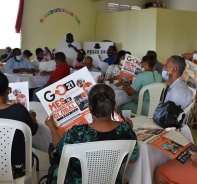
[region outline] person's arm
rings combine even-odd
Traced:
[[[197,152],[189,151],[191,155],[191,160],[193,165],[197,166]]]
[[[186,59],[192,60],[193,56],[193,53],[186,53],[182,54],[182,58],[183,57]]]
[[[5,73],[11,74],[16,73],[18,73],[17,70],[19,69],[15,69],[13,70],[14,67],[12,66],[14,65],[12,61],[12,59],[11,59],[8,61],[7,62],[5,66]],[[16,70],[16,71],[15,71],[15,70]]]
[[[28,73],[35,73],[36,72],[36,68],[30,63],[29,62],[27,59],[25,59],[26,67]]]
[[[57,128],[55,122],[53,118],[53,115],[52,115],[45,120],[45,124],[48,126],[51,131],[52,139],[53,146],[56,147],[56,145],[60,142],[61,138],[61,137],[58,131],[57,132]]]
[[[13,55],[12,51],[6,58],[1,60],[1,62],[7,62]]]
[[[126,84],[123,84],[123,88],[128,95],[129,96],[131,96],[135,94],[136,92],[134,89]]]
[[[78,54],[79,52],[79,51],[76,47],[71,44],[68,44],[69,49],[70,48],[73,48]]]
[[[44,71],[40,72],[41,77],[42,76],[50,75],[55,71],[47,71],[49,72],[45,71]]]

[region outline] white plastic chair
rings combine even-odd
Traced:
[[[34,177],[34,178],[31,177],[32,175],[32,136],[30,128],[24,123],[19,121],[7,119],[4,119],[0,118],[0,156],[1,160],[0,169],[0,183],[3,184],[21,184],[25,183],[26,180],[31,178],[31,180],[32,184],[37,183],[37,177],[35,172]],[[23,132],[25,139],[25,150],[26,156],[25,154],[26,165],[25,167],[26,171],[26,175],[20,178],[14,179],[13,179],[11,163],[11,151],[13,138],[15,133],[16,129],[20,130]],[[29,179],[28,182],[29,184]]]
[[[192,100],[194,101],[183,110],[183,114],[182,112],[177,119],[179,122],[182,118],[182,116],[184,113],[186,117],[185,118],[183,121],[183,123],[187,124],[188,122],[189,116],[191,109],[194,105],[196,101],[197,100]]]
[[[167,85],[166,83],[155,83],[147,85],[142,88],[141,89],[139,93],[138,104],[137,112],[136,114],[137,116],[141,116],[142,107],[143,103],[143,100],[144,92],[148,90],[149,91],[150,101],[148,116],[148,117],[152,118],[153,115],[156,108],[161,101],[163,101],[164,95],[165,90]]]
[[[82,170],[82,184],[99,184],[97,183],[113,184],[115,183],[118,172],[121,166],[123,160],[128,153],[127,161],[121,169],[123,175],[129,159],[134,148],[136,141],[134,140],[111,140],[109,141],[101,141],[84,143],[76,144],[72,144],[64,146],[62,153],[60,162],[59,167],[57,182],[57,184],[63,184],[65,179],[66,174],[69,161],[72,156],[79,159],[81,164]]]

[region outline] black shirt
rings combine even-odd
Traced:
[[[23,105],[19,104],[14,104],[4,109],[1,109],[0,112],[0,118],[10,119],[19,121],[23,122],[29,126],[33,135],[35,135],[37,131],[38,127],[38,123],[37,125],[32,119],[28,111]],[[24,137],[23,133],[19,130],[16,130],[13,140],[12,146],[11,159],[12,165],[22,164],[25,163],[25,144]]]

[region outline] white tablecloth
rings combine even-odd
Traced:
[[[52,140],[51,133],[49,128],[45,125],[45,121],[48,115],[47,114],[45,110],[40,102],[29,102],[30,110],[34,110],[35,111],[37,116],[36,117],[39,127],[37,133],[34,135],[32,140],[33,148],[35,148],[41,151],[48,152],[48,147],[50,142],[51,144]]]
[[[138,94],[137,93],[131,96],[128,96],[126,92],[123,90],[122,86],[118,87],[117,87],[113,84],[108,85],[113,88],[115,93],[115,97],[116,105],[117,107],[124,104],[132,101],[136,101],[138,97]]]
[[[153,177],[154,169],[164,163],[170,159],[172,158],[166,154],[153,146],[142,143],[138,143],[139,147],[139,156],[137,160],[134,164],[128,164],[127,169],[126,167],[125,177],[130,180],[129,181],[130,184],[152,184],[153,182]],[[147,127],[154,128],[161,128],[155,124],[152,119],[150,119],[143,117],[136,117],[132,119],[134,126],[134,128],[143,128]],[[189,128],[186,124],[181,130],[181,131],[189,140],[193,142],[193,139]]]
[[[21,82],[23,82],[28,81],[29,87],[30,88],[35,88],[44,86],[47,82],[50,76],[41,76],[38,74],[37,74],[34,76],[21,76],[21,74],[6,74],[5,72],[5,74],[7,77],[10,83]]]

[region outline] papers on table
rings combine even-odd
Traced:
[[[39,71],[48,71],[46,72],[54,71],[56,68],[56,62],[53,60],[49,61],[41,62],[39,64]]]

